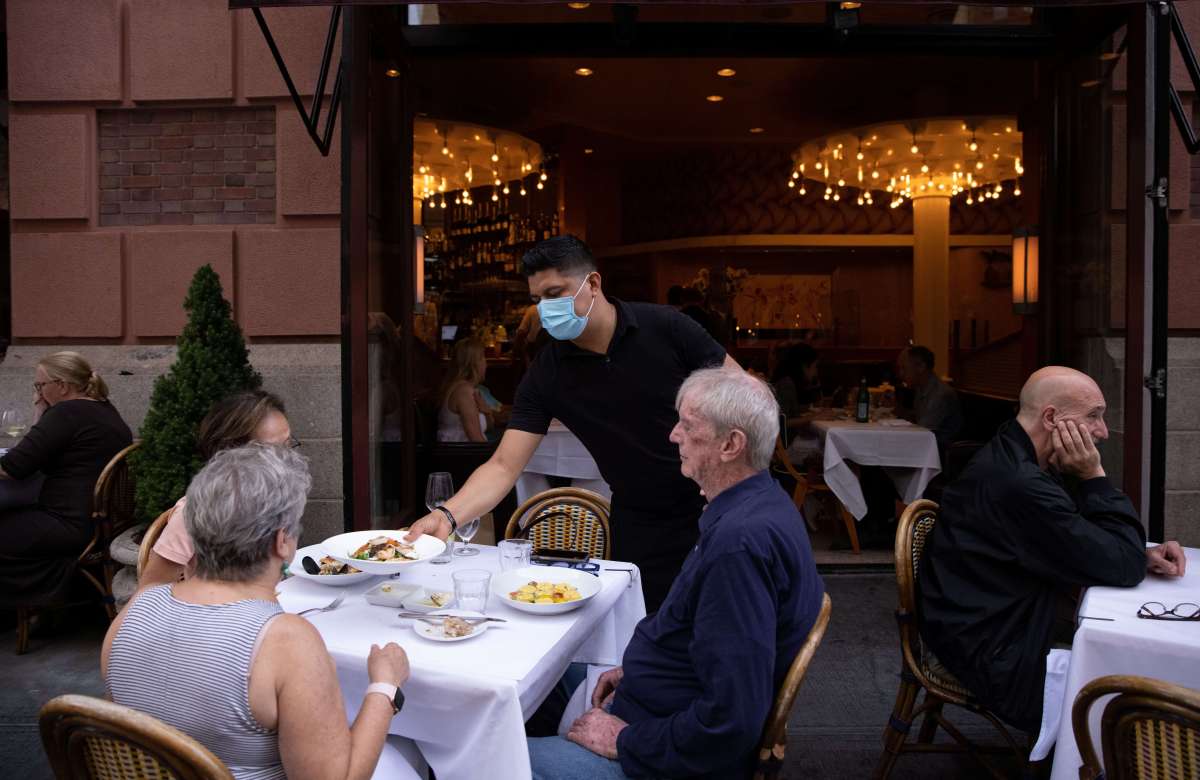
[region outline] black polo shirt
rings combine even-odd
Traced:
[[[678,420],[674,399],[683,380],[696,369],[722,365],[726,351],[693,320],[668,306],[612,300],[618,321],[606,355],[585,350],[570,342],[554,341],[541,350],[518,388],[509,427],[544,436],[552,418],[557,418],[587,447],[613,492],[613,514],[669,509],[684,503],[697,514],[703,505],[697,484],[681,474],[678,448],[668,438]]]

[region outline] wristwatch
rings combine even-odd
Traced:
[[[458,525],[456,520],[450,510],[443,505],[440,505],[434,508],[441,512],[449,522],[451,527],[450,534],[454,534],[457,530]]]
[[[403,693],[397,686],[381,682],[376,682],[369,685],[366,690],[367,695],[375,693],[383,695],[388,699],[393,708],[393,715],[398,714],[404,705],[405,698]]]

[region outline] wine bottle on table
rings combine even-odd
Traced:
[[[869,422],[870,392],[866,378],[863,375],[860,380],[856,402],[856,413],[855,418],[857,422],[862,423]]]

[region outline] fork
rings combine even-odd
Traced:
[[[303,616],[315,612],[324,612],[331,611],[339,607],[344,600],[345,596],[343,595],[337,598],[325,607],[312,608],[301,611],[296,615]]]

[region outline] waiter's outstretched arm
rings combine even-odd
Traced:
[[[493,509],[509,492],[529,461],[544,436],[510,428],[505,432],[497,449],[490,459],[474,471],[467,481],[445,505],[459,523],[477,517]],[[450,532],[450,525],[443,512],[435,511],[422,517],[414,523],[407,537],[408,542],[423,533],[432,535],[445,540]]]

